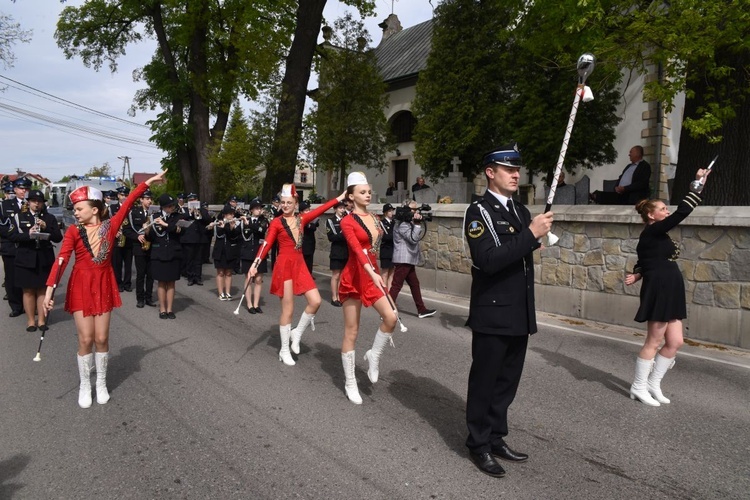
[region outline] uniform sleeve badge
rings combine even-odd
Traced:
[[[485,229],[484,225],[479,221],[473,221],[469,223],[467,233],[469,237],[474,238],[478,238],[484,233]]]

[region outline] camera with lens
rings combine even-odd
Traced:
[[[420,213],[423,221],[432,222],[431,206],[427,204],[422,204],[421,206],[416,208],[413,212],[409,205],[396,208],[394,215],[395,219],[401,222],[412,222],[414,211]]]

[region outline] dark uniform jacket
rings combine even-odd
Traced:
[[[141,256],[149,254],[150,250],[143,250],[142,245],[138,239],[138,232],[149,219],[147,212],[140,205],[132,208],[127,218],[126,217],[127,224],[123,224],[122,231],[126,238],[133,245],[133,255]]]
[[[315,219],[304,226],[304,235],[301,249],[303,255],[314,255],[316,247],[316,239],[315,235],[316,231],[319,226],[319,220]]]
[[[151,256],[152,260],[165,261],[170,261],[177,258],[181,258],[181,245],[180,241],[182,229],[178,228],[177,222],[183,218],[175,211],[164,218],[169,225],[165,227],[155,224],[151,227],[147,234],[147,239],[152,242],[151,249]],[[163,213],[157,213],[151,217],[163,216]]]
[[[246,216],[247,224],[243,221],[240,227],[242,238],[241,252],[240,259],[247,260],[251,261],[255,259],[261,242],[265,237],[270,222],[262,215],[254,219],[250,216]]]
[[[35,224],[35,219],[30,211],[22,211],[16,214],[12,220],[14,228],[9,234],[9,238],[16,247],[15,266],[31,269],[42,268],[46,266],[51,266],[55,259],[55,255],[53,243],[59,243],[63,237],[55,217],[42,209],[38,216],[46,223],[46,228],[40,232],[50,234],[50,238],[46,240],[32,240],[29,235],[30,230]]]
[[[16,256],[16,244],[9,239],[10,232],[15,226],[14,215],[20,211],[19,204],[17,199],[7,199],[0,202],[0,255],[11,256]]]
[[[193,224],[183,229],[183,233],[180,240],[182,244],[200,244],[206,241],[204,234],[206,227],[211,221],[210,215],[205,208],[201,208],[193,216],[188,209],[187,213],[181,213],[183,219],[193,221]]]
[[[389,260],[393,258],[394,245],[393,238],[394,220],[388,221],[388,219],[383,216],[380,220],[384,231],[382,237],[380,248],[380,258]]]
[[[521,223],[488,190],[481,199],[470,204],[467,210],[464,229],[473,262],[469,317],[466,324],[476,333],[518,336],[537,332],[534,297],[534,273],[532,252],[541,246],[529,228],[531,217],[527,207],[514,202]]]
[[[223,260],[230,261],[235,260],[240,258],[241,250],[241,236],[240,224],[231,225],[230,223],[222,224],[217,223],[214,227],[215,239],[212,257],[215,261],[219,261]]]
[[[331,242],[330,255],[330,259],[339,260],[348,260],[348,247],[340,225],[341,220],[334,216],[328,219],[326,226],[328,240]]]

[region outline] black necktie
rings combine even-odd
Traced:
[[[509,198],[506,205],[509,213],[513,216],[516,221],[520,224],[520,219],[517,214],[513,205],[512,199]]]

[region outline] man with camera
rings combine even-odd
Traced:
[[[427,308],[422,299],[420,286],[415,267],[419,264],[421,255],[419,245],[425,233],[424,222],[429,219],[422,213],[430,210],[430,206],[424,205],[418,208],[416,201],[411,201],[406,205],[397,209],[395,215],[396,223],[393,233],[393,244],[394,248],[392,261],[395,269],[392,284],[389,292],[395,304],[404,282],[409,285],[414,302],[416,306],[419,318],[426,318],[434,315],[436,310]]]

